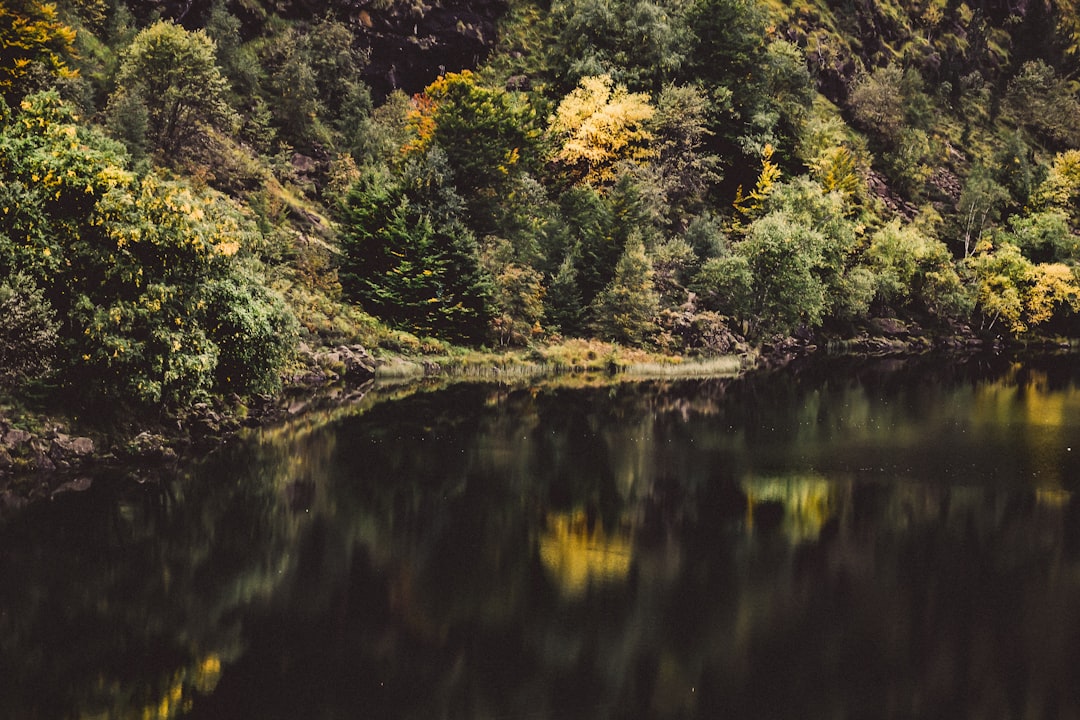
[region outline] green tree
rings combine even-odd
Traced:
[[[408,196],[406,186],[388,176],[372,172],[361,179],[349,193],[342,214],[340,279],[346,294],[363,305],[366,310],[396,325],[423,333],[470,341],[483,341],[491,324],[491,280],[480,266],[475,237],[452,214],[440,219]]]
[[[53,355],[59,336],[59,325],[54,312],[43,293],[27,275],[15,274],[0,282],[0,388],[11,388],[17,384],[45,376],[53,369]]]
[[[766,215],[752,224],[746,238],[735,246],[734,253],[745,258],[752,280],[749,296],[750,304],[742,319],[747,322],[748,330],[752,335],[788,334],[803,325],[813,327],[820,325],[828,308],[827,288],[817,271],[821,264],[826,240],[820,232],[793,219],[785,213],[777,211]]]
[[[545,305],[545,315],[551,327],[566,335],[576,335],[584,330],[585,307],[578,284],[575,256],[573,253],[566,255],[550,279],[546,292]]]
[[[703,210],[710,193],[722,179],[722,159],[708,151],[707,142],[712,133],[708,126],[709,99],[701,89],[691,86],[665,85],[658,98],[652,122],[654,127],[656,156],[652,163],[659,171],[659,184],[663,191],[671,226],[684,222],[686,217],[699,213]]]
[[[1058,77],[1053,68],[1041,59],[1026,61],[1014,78],[1009,82],[1005,97],[1005,107],[1010,117],[1020,126],[1030,130],[1043,139],[1059,146],[1063,144],[1069,147],[1080,147],[1080,100],[1068,80]]]
[[[894,64],[858,75],[851,89],[849,103],[856,121],[863,127],[876,133],[890,143],[896,141],[905,124],[904,99],[904,74],[901,68]]]
[[[206,331],[217,347],[217,360],[214,370],[215,388],[243,394],[274,392],[280,385],[279,370],[291,355],[296,342],[297,324],[283,299],[264,285],[251,269],[239,267],[234,271],[208,284],[203,290]]]
[[[1031,198],[1031,208],[1036,211],[1056,209],[1067,213],[1071,223],[1075,227],[1080,226],[1080,150],[1068,150],[1056,154],[1044,180],[1036,189]]]
[[[951,254],[943,243],[922,233],[912,225],[903,226],[895,219],[873,234],[865,258],[876,278],[876,294],[879,302],[895,309],[913,308],[943,317],[962,317],[970,308],[970,301],[962,285]]]
[[[216,64],[214,43],[204,31],[191,32],[171,22],[159,21],[138,34],[123,54],[116,80],[118,87],[110,98],[110,113],[113,126],[124,127],[126,115],[136,102],[145,108],[145,122],[148,145],[160,159],[167,161],[193,149],[206,138],[209,129],[230,131],[237,117],[227,102],[228,83]]]
[[[347,26],[331,18],[323,18],[309,24],[297,24],[254,43],[254,53],[265,77],[259,83],[262,93],[261,99],[272,113],[275,127],[286,142],[309,151],[335,148],[359,154],[366,141],[363,135],[370,131],[372,103],[369,90],[360,78],[369,58]]]
[[[1048,321],[1060,312],[1074,313],[1080,310],[1080,285],[1072,269],[1060,263],[1036,264],[1024,257],[1017,246],[1005,242],[996,246],[984,241],[976,253],[965,261],[965,268],[975,289],[977,302],[976,309],[983,329],[988,331],[999,329],[1016,334],[1025,332]]]
[[[656,319],[659,309],[659,298],[653,282],[653,269],[641,240],[635,237],[628,242],[616,266],[614,278],[595,299],[590,309],[593,320],[592,329],[601,337],[639,347],[649,342],[657,330]]]
[[[0,278],[19,273],[32,279],[61,320],[57,358],[59,380],[81,399],[175,407],[214,390],[254,391],[274,385],[295,339],[291,331],[291,313],[266,289],[257,270],[242,270],[259,235],[229,200],[214,191],[164,179],[152,172],[137,176],[125,169],[127,160],[117,143],[75,123],[73,111],[54,92],[27,97],[22,112],[0,131]],[[276,351],[252,356],[237,382],[219,384],[217,372],[223,349],[261,342],[247,327],[222,327],[208,313],[227,314],[221,300],[212,302],[209,289],[228,280],[239,288],[231,301],[274,318]]]
[[[1075,262],[1080,259],[1080,238],[1070,229],[1068,216],[1060,209],[1052,208],[1021,215],[1013,215],[1008,219],[1009,228],[1001,234],[1002,239],[1019,247],[1027,258],[1041,262]]]
[[[854,317],[865,312],[873,296],[873,292],[864,272],[856,264],[856,251],[858,243],[857,223],[852,217],[852,207],[845,202],[845,196],[839,191],[825,192],[821,185],[805,177],[801,177],[777,185],[763,203],[768,212],[780,212],[798,224],[815,230],[821,236],[820,255],[812,272],[823,283],[826,294],[826,316]]]
[[[602,289],[610,282],[624,246],[616,234],[616,221],[611,205],[596,189],[586,186],[572,187],[560,197],[557,217],[547,233],[546,257],[559,263],[558,272],[566,282],[571,276],[577,291],[571,295],[587,307]],[[572,324],[562,324],[563,332],[572,332],[585,329]]]
[[[482,258],[484,266],[493,279],[494,291],[494,316],[492,322],[493,331],[500,345],[523,345],[542,331],[541,322],[544,316],[544,299],[543,275],[533,267],[515,261],[513,247],[508,241],[497,238],[488,238]]]
[[[970,275],[975,291],[977,311],[983,330],[990,331],[999,328],[1012,333],[1020,333],[1028,329],[1024,311],[1025,297],[1034,277],[1034,266],[1024,257],[1016,246],[1004,243],[995,249],[988,241],[979,244],[976,253],[965,260],[965,271]]]
[[[484,87],[473,73],[465,71],[444,75],[427,87],[423,95],[415,99],[411,122],[416,136],[409,148],[412,152],[425,152],[433,145],[438,146],[445,155],[452,177],[453,185],[468,205],[470,225],[481,234],[497,233],[503,229],[498,226],[499,206],[510,200],[507,196],[520,187],[517,182],[534,156],[539,133],[535,128],[535,113],[522,97],[502,90]]]
[[[996,182],[986,168],[976,167],[968,176],[957,204],[957,210],[962,221],[964,256],[968,257],[986,229],[1000,219],[1003,205],[1009,200],[1008,191]]]
[[[663,82],[671,80],[682,63],[686,39],[686,30],[678,3],[657,2],[653,0],[559,0],[551,6],[552,22],[559,32],[550,52],[559,80],[573,84],[588,76],[609,75],[616,81],[635,89],[658,90]]]

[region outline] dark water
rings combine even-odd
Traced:
[[[292,428],[228,449],[181,482],[134,487],[104,483],[36,507],[0,523],[0,718],[85,718],[1076,718],[1080,708],[1080,360],[1069,356],[1015,361],[825,362],[754,379],[623,384],[585,389],[460,385],[375,406],[362,414]]]

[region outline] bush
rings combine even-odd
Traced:
[[[281,369],[289,359],[296,346],[298,324],[282,299],[259,283],[237,275],[213,282],[207,289],[208,304],[207,321],[210,336],[218,347],[218,359],[215,372],[218,389],[234,391],[243,394],[270,392],[279,388]]]
[[[15,274],[0,282],[0,387],[10,387],[19,382],[41,378],[52,370],[53,351],[58,337],[58,325],[51,306],[45,298],[43,292],[24,274]]]

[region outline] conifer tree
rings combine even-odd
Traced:
[[[603,338],[637,346],[645,345],[657,331],[655,319],[659,309],[659,297],[654,285],[652,264],[639,237],[635,236],[630,239],[616,267],[614,279],[598,296],[592,305],[593,329]]]

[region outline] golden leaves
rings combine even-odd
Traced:
[[[612,181],[616,174],[616,164],[623,160],[638,163],[655,156],[657,151],[649,145],[655,138],[647,126],[656,111],[645,93],[630,93],[623,85],[615,85],[610,75],[583,77],[578,87],[562,100],[550,122],[549,133],[561,141],[561,147],[553,159],[569,168],[585,182],[598,185]]]

